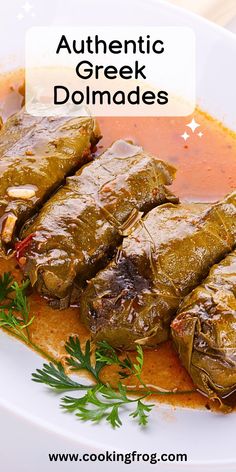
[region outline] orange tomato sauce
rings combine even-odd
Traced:
[[[103,137],[98,146],[97,154],[99,154],[115,140],[120,138],[129,139],[142,146],[148,151],[176,166],[177,174],[172,190],[184,201],[193,202],[212,202],[222,197],[236,187],[236,135],[210,116],[197,109],[194,114],[195,122],[200,125],[194,133],[186,125],[191,121],[193,117],[175,118],[100,118],[99,123],[102,131]],[[38,294],[33,292],[29,297],[31,312],[35,317],[30,329],[33,342],[57,360],[61,360],[65,354],[64,344],[70,335],[77,335],[83,344],[89,337],[89,333],[79,320],[79,308],[71,308],[60,311],[54,310]],[[168,342],[161,344],[156,350],[145,351],[144,362],[143,380],[153,388],[158,387],[170,390],[176,389],[188,391],[194,388],[193,384],[187,372],[181,365],[172,344]],[[0,78],[0,114],[4,119],[21,107],[24,71],[19,71]],[[209,401],[199,393],[164,395],[154,395],[158,402],[165,402],[177,406],[209,408]],[[0,273],[11,271],[18,280],[22,277],[13,258],[7,261],[0,259]],[[117,378],[117,372],[111,367],[106,367],[103,374],[104,379],[115,385]],[[181,136],[185,131],[190,135],[189,139],[185,142]],[[199,132],[204,133],[200,137]]]

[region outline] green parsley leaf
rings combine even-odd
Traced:
[[[131,417],[139,419],[138,420],[138,422],[140,426],[146,426],[148,422],[149,413],[155,405],[153,404],[145,404],[140,400],[137,401],[137,406],[135,411],[131,413],[130,414]]]
[[[58,391],[79,390],[83,390],[89,388],[88,386],[79,383],[71,379],[65,372],[63,365],[60,363],[54,363],[50,362],[49,364],[44,363],[42,369],[36,369],[36,373],[32,373],[32,380],[35,382],[42,383],[47,385]]]
[[[13,289],[11,285],[13,281],[13,278],[10,272],[8,272],[3,274],[2,275],[0,281],[0,302],[1,302],[7,298],[9,294],[13,291]]]
[[[67,358],[67,364],[75,370],[85,370],[88,372],[97,380],[99,379],[99,374],[101,370],[105,365],[107,361],[101,360],[96,360],[94,367],[91,363],[92,350],[91,349],[91,344],[89,340],[86,343],[84,351],[81,348],[80,342],[78,338],[70,337],[66,344],[65,343],[65,348],[70,357]]]

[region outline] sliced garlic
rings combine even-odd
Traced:
[[[9,187],[7,190],[7,192],[8,196],[12,198],[29,199],[35,196],[36,193],[34,188],[13,187]]]
[[[1,234],[2,241],[7,244],[11,242],[17,218],[14,214],[9,214],[4,222],[4,223]]]

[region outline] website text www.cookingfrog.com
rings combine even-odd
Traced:
[[[187,462],[188,458],[186,453],[160,453],[156,452],[148,453],[139,453],[135,451],[124,453],[106,451],[101,453],[85,453],[81,454],[77,453],[49,453],[48,456],[50,462],[92,462],[96,463],[101,462],[119,462],[125,464],[131,464],[137,462],[143,463],[156,464],[159,462]]]

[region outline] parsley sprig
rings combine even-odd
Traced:
[[[84,390],[85,394],[80,397],[64,396],[61,401],[61,407],[68,412],[74,412],[77,417],[84,421],[100,422],[103,418],[114,428],[122,425],[120,414],[122,410],[126,410],[128,406],[134,405],[134,410],[129,413],[130,417],[138,421],[140,425],[145,426],[148,421],[148,415],[153,407],[153,404],[145,404],[142,400],[147,399],[152,393],[143,382],[144,390],[136,397],[130,397],[128,388],[122,384],[121,380],[133,374],[140,381],[143,365],[143,354],[141,346],[137,346],[137,351],[134,363],[128,355],[124,358],[120,359],[115,350],[106,342],[100,342],[94,352],[90,341],[87,341],[83,350],[78,337],[70,337],[65,346],[66,351],[68,355],[66,358],[66,364],[72,372],[84,370],[89,373],[93,383],[89,385],[80,383],[71,378],[66,372],[64,367],[61,363],[53,364],[44,364],[42,369],[38,369],[32,376],[33,381],[44,384],[59,392],[77,390]],[[120,368],[118,385],[116,390],[103,382],[100,375],[102,369],[108,365],[115,365]]]
[[[53,359],[43,351],[32,341],[29,330],[30,326],[34,320],[34,316],[30,316],[30,308],[26,294],[26,290],[29,285],[29,280],[24,281],[20,286],[17,281],[15,281],[10,273],[5,273],[1,276],[0,283],[0,327],[4,329],[25,343],[29,345],[45,357],[53,361]]]
[[[80,383],[70,377],[61,363],[56,363],[44,364],[42,369],[38,369],[32,376],[33,381],[47,385],[57,392],[85,391],[84,395],[79,397],[69,396],[64,396],[61,400],[60,406],[67,412],[72,412],[80,419],[84,421],[99,422],[104,419],[114,428],[122,426],[121,416],[121,412],[129,411],[129,407],[134,407],[129,413],[129,417],[137,421],[140,426],[147,426],[149,415],[154,405],[143,401],[148,399],[154,392],[162,395],[188,393],[187,391],[166,391],[155,389],[154,391],[149,388],[142,379],[142,373],[144,360],[142,347],[137,345],[134,362],[128,354],[119,356],[116,350],[105,341],[99,342],[94,352],[91,342],[87,341],[83,349],[78,337],[70,337],[65,346],[67,354],[65,362],[71,372],[85,370],[90,376],[92,380],[92,384]],[[117,388],[113,388],[110,384],[106,383],[102,380],[101,372],[104,367],[113,365],[118,368],[119,379],[117,384]],[[122,380],[126,379],[131,376],[135,377],[141,388],[135,390],[122,383]]]
[[[10,272],[3,274],[0,281],[0,302],[1,302],[7,298],[8,296],[12,291],[13,290],[11,286],[13,282],[13,278]]]
[[[87,391],[83,397],[77,398],[67,396],[63,397],[61,406],[66,410],[75,412],[77,417],[84,421],[88,421],[97,422],[105,418],[110,423],[112,427],[120,427],[122,423],[120,416],[120,410],[128,405],[135,404],[136,408],[128,415],[138,420],[139,425],[145,426],[148,422],[148,414],[154,406],[153,404],[144,404],[141,400],[146,397],[146,395],[139,398],[132,399],[128,397],[126,388],[120,383],[118,385],[118,390],[115,390],[109,386],[101,385],[95,387]]]
[[[24,342],[28,343],[30,338],[28,328],[33,321],[34,317],[30,317],[29,312],[29,308],[27,298],[25,294],[26,289],[29,284],[29,280],[23,282],[21,286],[15,281],[10,273],[4,273],[1,278],[0,283],[0,326],[10,331],[18,337]]]

